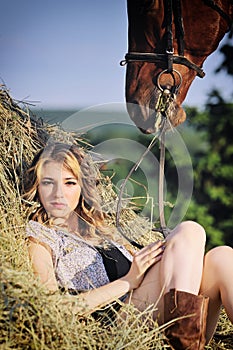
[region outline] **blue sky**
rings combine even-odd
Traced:
[[[39,109],[54,108],[77,108],[115,102],[124,102],[125,69],[118,64],[127,50],[127,23],[126,0],[62,0],[42,0],[38,1],[24,0],[8,0],[1,3],[1,11],[0,18],[1,22],[0,39],[1,50],[0,61],[0,77],[9,89],[14,98],[20,100],[34,101]],[[213,74],[214,70],[223,59],[217,51],[209,57],[204,66],[207,76],[203,79],[196,78],[186,98],[186,104],[200,106],[204,104],[207,92],[214,87],[218,87],[223,92],[223,96],[230,97],[232,79],[223,74]]]

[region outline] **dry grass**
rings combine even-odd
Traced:
[[[62,350],[81,349],[163,349],[167,347],[162,334],[156,322],[151,319],[151,310],[147,310],[141,315],[131,306],[122,306],[128,315],[123,327],[113,323],[107,327],[95,321],[91,317],[75,316],[61,305],[62,295],[48,295],[34,278],[28,258],[25,236],[25,224],[27,216],[23,209],[20,195],[22,174],[36,151],[53,135],[67,141],[72,140],[75,136],[64,133],[56,126],[45,125],[40,121],[32,117],[26,109],[21,109],[12,100],[3,86],[0,91],[0,131],[1,135],[0,150],[0,185],[1,189],[0,204],[1,225],[0,246],[0,286],[1,290],[0,309],[0,349],[58,349]],[[233,349],[233,328],[223,312],[215,338],[209,349]],[[147,235],[139,239],[150,239],[150,222],[143,218],[139,217],[130,209],[125,209],[122,218],[127,233],[130,227],[132,235],[136,237],[143,231]],[[102,178],[100,188],[101,194],[109,212],[109,224],[114,223],[114,216],[111,212],[115,204],[115,196],[110,179]],[[83,144],[83,140],[79,137],[74,140]]]

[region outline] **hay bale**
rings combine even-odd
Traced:
[[[51,126],[31,115],[26,105],[22,109],[12,99],[3,85],[0,90],[0,184],[1,188],[0,205],[1,222],[0,227],[1,232],[0,241],[0,286],[1,290],[0,309],[0,347],[6,349],[103,349],[111,349],[116,348],[119,343],[124,348],[128,342],[132,345],[128,348],[139,349],[139,341],[149,344],[154,343],[157,338],[162,338],[157,330],[148,332],[148,326],[140,327],[141,336],[135,339],[135,332],[139,332],[136,321],[139,317],[132,308],[129,312],[129,320],[135,319],[127,330],[123,328],[111,327],[105,328],[91,317],[76,316],[67,311],[67,307],[62,307],[62,295],[49,295],[38,282],[33,275],[27,251],[25,236],[25,225],[28,213],[24,211],[21,198],[21,187],[23,174],[30,163],[35,153],[52,137],[57,140],[67,142],[74,142],[83,145],[85,141],[79,136],[65,133],[58,125]],[[103,201],[108,192],[108,205],[116,200],[115,193],[112,189],[109,179],[104,180],[100,173],[101,182],[99,188]],[[114,214],[108,209],[109,225],[114,223]],[[131,209],[132,219],[138,227],[137,218]],[[145,227],[149,224],[145,218]],[[130,210],[126,210],[129,218]],[[141,224],[144,219],[140,218]]]

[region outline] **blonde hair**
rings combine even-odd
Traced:
[[[105,237],[112,238],[111,230],[108,227],[108,233],[105,226],[105,220],[104,215],[101,209],[98,193],[96,186],[97,178],[97,170],[94,165],[90,156],[79,147],[75,145],[70,145],[57,142],[48,145],[37,154],[26,174],[26,181],[24,186],[25,192],[23,196],[27,202],[38,202],[40,205],[35,212],[30,215],[29,219],[39,222],[46,225],[51,225],[48,215],[44,207],[41,205],[38,190],[39,181],[42,167],[47,163],[53,161],[61,163],[64,168],[72,173],[78,179],[81,189],[81,193],[78,205],[75,210],[78,218],[78,228],[80,236],[96,236],[100,237],[100,233],[104,234]]]

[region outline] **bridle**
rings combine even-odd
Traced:
[[[164,214],[164,202],[163,198],[164,186],[165,143],[165,134],[169,123],[169,119],[167,116],[167,112],[170,103],[175,97],[179,89],[182,82],[182,77],[180,73],[173,68],[173,64],[180,64],[196,71],[198,77],[203,78],[205,74],[202,68],[189,60],[184,55],[184,32],[182,15],[181,0],[164,0],[165,16],[165,28],[167,43],[165,53],[137,52],[129,52],[125,55],[125,59],[120,62],[120,65],[123,66],[131,62],[164,63],[166,64],[166,69],[160,72],[157,78],[157,86],[161,93],[158,102],[155,107],[156,111],[160,114],[162,122],[159,134],[155,136],[148,147],[139,160],[131,169],[121,186],[117,205],[116,218],[116,224],[117,228],[123,236],[126,239],[134,246],[140,249],[144,247],[128,237],[123,231],[120,222],[120,216],[122,197],[125,186],[133,171],[137,169],[142,160],[154,144],[156,139],[160,139],[160,158],[159,181],[159,215],[161,228],[154,229],[154,231],[160,231],[166,239],[170,231],[170,229],[166,226]],[[227,21],[229,27],[228,30],[232,30],[232,19],[216,4],[214,0],[203,0],[206,6],[208,6],[219,13],[219,15]],[[171,74],[174,82],[174,85],[169,89],[161,87],[160,83],[160,79],[163,74]],[[175,27],[176,36],[178,43],[178,55],[174,54],[173,41],[173,34],[172,30],[173,18]],[[174,73],[178,75],[180,81],[177,87]]]
[[[187,67],[196,71],[198,77],[202,78],[206,75],[202,68],[198,66],[184,56],[184,32],[182,12],[181,0],[164,0],[165,16],[165,30],[167,42],[166,47],[166,53],[148,52],[129,52],[125,55],[125,59],[120,62],[120,65],[123,66],[131,62],[164,63],[167,65],[166,72],[170,74],[173,70],[173,64],[183,65]],[[229,15],[224,12],[215,2],[214,0],[203,0],[204,4],[209,7],[218,12],[221,17],[225,19],[228,24],[228,31],[232,30],[232,26],[233,22]],[[178,55],[174,54],[172,26],[173,22],[173,16],[174,18],[174,22],[176,35],[178,43]]]

